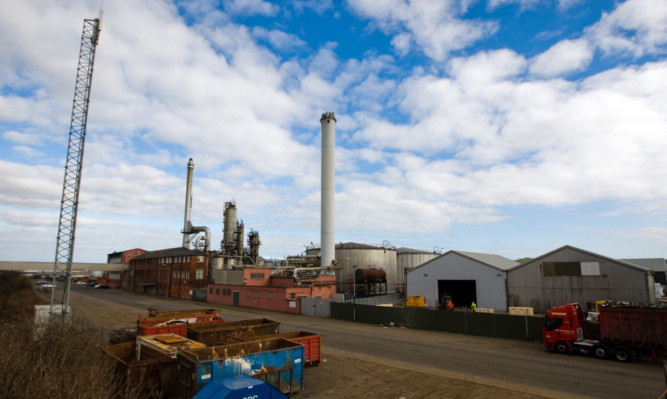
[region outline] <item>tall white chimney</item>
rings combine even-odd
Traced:
[[[334,202],[335,196],[335,184],[334,180],[335,170],[334,158],[335,142],[335,125],[336,121],[334,112],[324,112],[321,117],[322,145],[321,176],[321,266],[329,266],[333,265],[335,258],[335,241],[334,227],[335,206]]]
[[[183,233],[183,242],[182,244],[183,248],[189,249],[190,245],[190,234],[192,231],[192,225],[190,220],[190,216],[192,204],[192,183],[194,163],[192,158],[190,158],[187,167],[187,178],[186,187],[185,206],[184,225],[182,233]]]

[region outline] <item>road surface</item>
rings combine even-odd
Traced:
[[[408,370],[532,394],[536,397],[578,397],[601,398],[656,398],[665,388],[665,372],[661,362],[643,358],[638,363],[623,363],[580,356],[567,356],[544,351],[538,343],[389,327],[322,318],[158,297],[134,293],[123,290],[103,290],[82,286],[73,286],[73,292],[137,310],[128,320],[136,320],[136,314],[147,315],[147,308],[170,310],[201,308],[218,308],[227,321],[260,318],[266,318],[281,322],[280,331],[307,331],[322,334],[323,356],[330,354]]]

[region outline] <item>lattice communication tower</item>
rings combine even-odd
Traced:
[[[62,313],[64,318],[69,308],[69,300],[72,264],[78,203],[85,138],[88,113],[88,109],[96,47],[98,43],[103,14],[101,10],[99,18],[84,20],[76,79],[65,170],[54,266],[53,285],[51,289],[50,308],[50,314],[53,315],[56,278],[64,273],[66,278],[63,296]]]

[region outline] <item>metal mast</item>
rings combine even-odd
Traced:
[[[63,297],[63,316],[67,313],[69,306],[69,299],[71,279],[71,272],[75,235],[79,193],[89,102],[96,46],[97,46],[102,23],[103,11],[101,11],[98,19],[84,19],[74,95],[63,187],[54,268],[53,282],[55,286],[51,289],[50,308],[50,314],[53,314],[56,277],[64,272],[66,276],[66,280]]]

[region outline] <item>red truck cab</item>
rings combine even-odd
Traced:
[[[610,357],[616,360],[626,362],[633,362],[639,354],[646,354],[656,358],[662,357],[667,359],[667,308],[623,302],[607,303],[599,308],[598,321],[587,323],[581,306],[577,303],[556,307],[548,311],[543,328],[543,344],[546,349],[562,353],[591,355],[601,359],[606,359]]]
[[[572,303],[567,305],[556,307],[548,310],[542,330],[543,334],[543,344],[546,349],[550,350],[554,350],[560,353],[568,353],[572,352],[572,343],[583,340],[584,315],[581,306],[577,303]]]

